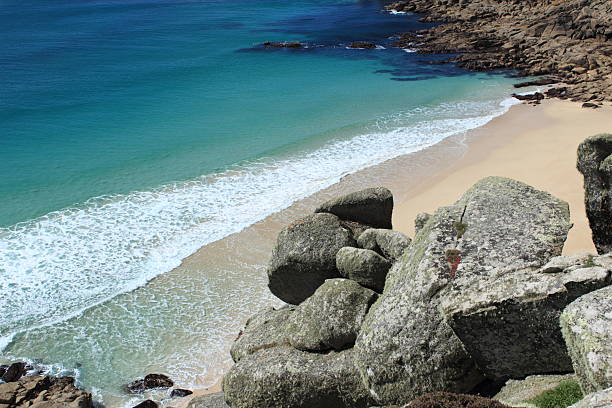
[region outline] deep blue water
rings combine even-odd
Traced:
[[[74,356],[83,369],[82,384],[103,396],[116,391],[118,383],[140,371],[132,349],[119,347],[120,338],[133,338],[146,309],[143,283],[171,269],[200,246],[234,233],[303,197],[338,181],[343,175],[405,153],[424,148],[452,134],[476,127],[503,111],[501,106],[511,82],[502,76],[469,73],[452,66],[423,63],[442,56],[424,56],[391,47],[393,34],[428,27],[415,16],[381,13],[381,1],[323,1],[147,0],[100,1],[84,0],[25,1],[3,0],[0,6],[0,242],[0,347],[7,356],[34,357],[59,366]],[[109,322],[127,319],[130,315],[134,324],[119,328],[116,340],[96,344],[90,332],[91,347],[68,349],[61,345],[92,329],[93,322],[109,330]],[[167,315],[155,308],[160,327],[182,314],[187,322],[198,321],[197,311],[178,308]],[[304,49],[264,49],[259,43],[280,40],[300,40],[309,46]],[[117,356],[127,360],[112,382],[103,374]],[[372,50],[346,49],[355,40],[373,41],[380,47]],[[168,361],[192,355],[188,346],[167,351]],[[203,296],[222,299],[224,294],[208,285]],[[155,295],[170,303],[178,289]],[[224,326],[230,317],[214,316],[215,325]],[[188,380],[201,373],[180,368]]]

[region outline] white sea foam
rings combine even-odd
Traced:
[[[510,102],[506,101],[491,113],[491,105],[484,109],[482,103],[441,104],[436,108],[422,108],[380,121],[368,131],[349,139],[333,141],[318,149],[283,159],[269,159],[248,163],[225,172],[163,187],[155,190],[95,198],[76,208],[70,208],[48,214],[40,218],[0,230],[0,350],[8,346],[14,333],[68,319],[119,294],[133,290],[158,275],[178,266],[183,258],[193,253],[201,246],[237,232],[296,201],[331,185],[345,175],[392,158],[426,148],[449,136],[480,126],[508,109]],[[453,112],[454,117],[448,118],[448,112]]]
[[[405,48],[402,50],[408,53],[413,53],[417,52],[417,49],[407,48]]]

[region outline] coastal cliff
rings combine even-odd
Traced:
[[[422,21],[446,23],[430,29],[402,34],[396,45],[403,48],[411,48],[423,53],[439,54],[458,53],[447,60],[467,69],[478,71],[501,69],[514,69],[521,76],[547,76],[534,84],[560,83],[561,85],[547,91],[546,96],[585,102],[612,102],[612,29],[609,22],[612,11],[612,3],[606,0],[532,0],[526,1],[504,0],[404,0],[388,4],[385,9],[397,12],[423,13]]]

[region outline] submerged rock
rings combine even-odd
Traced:
[[[372,290],[362,287],[356,282],[346,279],[330,279],[320,286],[314,294],[298,306],[289,317],[285,330],[288,334],[289,342],[295,348],[306,351],[323,351],[331,349],[341,350],[353,345],[366,314],[370,306],[378,296]]]
[[[349,46],[349,48],[360,49],[373,49],[377,46],[373,43],[365,41],[354,41],[356,42],[352,42]]]
[[[334,214],[343,220],[355,221],[373,227],[391,229],[392,225],[391,221],[393,208],[393,197],[391,191],[383,187],[376,187],[362,190],[345,195],[329,201],[319,206],[315,211],[317,213],[329,213]]]
[[[235,362],[246,356],[254,353],[260,350],[281,345],[288,345],[288,334],[285,328],[285,324],[295,309],[296,308],[287,306],[277,310],[270,308],[264,310],[251,317],[247,322],[245,328],[240,333],[232,345],[230,353]]]
[[[495,286],[495,279],[511,266],[513,271],[521,267],[544,265],[552,256],[560,255],[570,225],[568,204],[554,197],[515,180],[491,176],[478,182],[452,206],[440,208],[430,217],[400,260],[389,272],[384,292],[371,308],[365,320],[355,345],[356,365],[367,388],[380,404],[403,403],[427,392],[437,391],[468,392],[484,378],[460,340],[440,313],[439,307],[447,296],[452,298],[460,288],[469,288],[475,281],[491,279],[490,286]]]
[[[612,134],[600,134],[586,138],[579,146],[578,151],[577,167],[584,177],[585,204],[594,243],[599,254],[612,252]]]
[[[566,306],[582,295],[610,284],[610,270],[596,264],[572,265],[558,273],[551,272],[550,262],[543,268],[528,267],[517,269],[500,270],[484,279],[476,279],[469,285],[453,288],[441,303],[441,309],[446,319],[479,367],[488,377],[496,379],[521,378],[531,374],[572,371],[572,366],[559,325],[559,317]]]
[[[219,392],[217,393],[199,396],[192,399],[187,406],[187,408],[229,408],[229,405],[226,404],[225,399],[223,392]]]
[[[571,303],[563,312],[560,319],[561,329],[567,345],[571,359],[581,387],[586,394],[612,387],[612,286],[608,286],[583,296]]]
[[[365,287],[372,289],[380,293],[383,291],[387,274],[392,264],[386,259],[372,250],[348,247],[344,247],[339,250],[336,256],[336,264],[341,276],[354,281]]]
[[[279,48],[301,48],[304,46],[301,42],[297,41],[274,41],[272,42],[265,42],[262,44],[266,47]]]
[[[336,265],[336,254],[340,248],[347,246],[355,246],[356,243],[350,230],[342,225],[337,215],[322,213],[308,216],[292,224],[279,233],[267,271],[269,280],[268,287],[273,294],[285,302],[292,304],[298,304],[313,294],[316,289],[327,279],[340,277]]]
[[[363,232],[357,239],[357,245],[362,248],[371,250],[376,252],[393,262],[395,262],[403,253],[410,244],[411,239],[401,232],[385,229],[377,229],[371,228]]]
[[[365,389],[354,366],[353,353],[352,349],[339,352],[332,351],[326,354],[302,352],[290,346],[279,346],[262,350],[243,358],[228,371],[223,380],[223,389],[227,403],[233,408],[349,408],[365,408],[370,406],[373,401]]]

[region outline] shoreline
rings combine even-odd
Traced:
[[[612,129],[612,108],[607,106],[596,110],[581,108],[579,103],[556,100],[546,100],[536,106],[521,104],[514,105],[505,113],[496,117],[483,126],[445,139],[426,149],[393,159],[346,176],[339,182],[235,234],[202,248],[184,260],[180,268],[195,270],[211,261],[223,263],[223,255],[249,244],[251,248],[248,256],[242,258],[248,268],[257,270],[262,274],[278,233],[285,225],[313,210],[316,205],[335,196],[370,186],[385,185],[393,192],[395,201],[393,228],[414,237],[414,217],[421,212],[433,212],[438,207],[450,204],[459,198],[460,194],[481,178],[493,175],[514,178],[550,193],[568,202],[573,224],[562,253],[595,252],[584,210],[582,177],[575,168],[577,146],[586,137]],[[213,383],[194,391],[193,397],[220,391],[222,377],[218,377]],[[216,367],[216,372],[225,372],[229,366],[226,359],[225,367]],[[191,398],[186,398],[177,406],[185,407]],[[545,170],[552,167],[556,169],[554,175]]]

